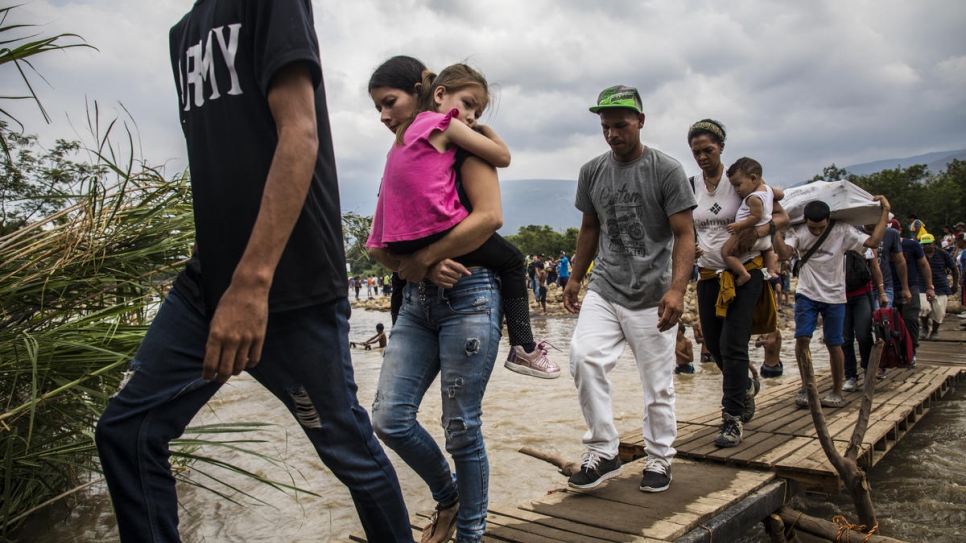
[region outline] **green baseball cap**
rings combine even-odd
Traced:
[[[611,108],[628,108],[633,110],[637,113],[642,113],[642,101],[636,88],[622,85],[618,85],[606,89],[599,94],[597,101],[597,105],[589,108],[590,112],[597,113],[602,109]]]

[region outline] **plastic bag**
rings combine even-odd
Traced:
[[[849,181],[818,181],[790,188],[784,189],[785,196],[780,202],[790,218],[790,224],[794,225],[805,222],[803,214],[807,203],[814,200],[820,200],[826,202],[831,210],[831,218],[843,222],[857,226],[877,223],[881,213],[880,204],[873,200],[873,195]]]

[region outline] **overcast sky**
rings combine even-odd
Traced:
[[[724,121],[728,130],[725,163],[746,155],[762,161],[766,180],[781,187],[810,177],[832,162],[840,166],[966,147],[966,3],[958,0],[807,0],[799,2],[758,0],[579,1],[575,0],[353,0],[313,2],[329,101],[344,207],[371,215],[391,134],[382,126],[365,90],[369,75],[384,59],[397,54],[412,54],[437,70],[463,60],[482,71],[495,88],[494,105],[484,118],[506,140],[513,154],[513,166],[501,172],[501,180],[574,179],[581,164],[606,150],[596,117],[587,111],[601,89],[618,83],[639,87],[647,117],[643,141],[679,159],[690,175],[698,171],[685,140],[689,124],[706,116]],[[74,49],[45,55],[34,63],[49,85],[34,75],[33,82],[54,122],[46,126],[30,103],[3,104],[43,140],[87,138],[85,103],[97,102],[106,121],[127,109],[138,126],[142,157],[152,164],[164,163],[172,176],[186,164],[167,45],[168,30],[193,4],[188,0],[27,0],[6,22],[32,23],[43,36],[66,32],[77,33],[99,50]],[[0,73],[0,95],[24,94],[9,64]]]

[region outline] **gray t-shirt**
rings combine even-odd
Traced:
[[[630,163],[616,162],[609,151],[585,164],[580,170],[575,207],[583,213],[597,215],[601,225],[598,254],[595,260],[589,288],[609,301],[630,309],[654,308],[669,288],[672,276],[671,259],[673,236],[667,216],[696,207],[695,198],[681,163],[663,153],[648,147],[640,158]]]

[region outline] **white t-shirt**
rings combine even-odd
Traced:
[[[721,254],[723,246],[731,236],[727,229],[728,224],[734,222],[742,200],[727,179],[722,179],[714,192],[708,192],[703,172],[699,172],[694,178],[694,186],[697,205],[693,211],[693,218],[697,234],[697,242],[703,253],[697,262],[699,267],[709,269],[720,270],[728,268]],[[758,251],[751,251],[738,257],[743,263],[756,256]]]
[[[746,219],[752,213],[747,201],[751,198],[758,198],[763,204],[762,217],[755,225],[758,226],[767,224],[772,220],[774,203],[774,193],[772,188],[768,185],[764,185],[763,190],[754,192],[745,197],[742,201],[736,213],[735,222],[740,222]],[[758,252],[772,249],[771,236],[760,237],[752,248],[752,250]]]
[[[796,294],[801,294],[814,301],[833,304],[846,304],[845,267],[845,254],[849,249],[864,253],[864,243],[870,236],[845,223],[836,222],[828,236],[800,270]],[[812,236],[805,223],[788,228],[785,235],[786,244],[798,250],[799,256],[803,256],[818,240],[820,236]]]

